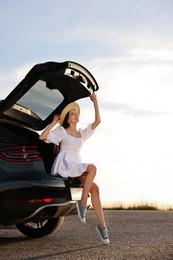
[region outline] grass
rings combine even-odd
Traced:
[[[116,202],[118,203],[114,203],[107,205],[103,205],[103,209],[106,210],[166,210],[173,211],[173,205],[162,205],[160,206],[155,203],[146,202],[142,202],[130,204],[120,203],[122,202]]]

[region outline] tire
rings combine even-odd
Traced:
[[[34,238],[38,238],[46,236],[52,233],[55,229],[59,229],[62,224],[64,220],[64,217],[58,217],[60,218],[55,218],[46,220],[42,222],[31,222],[19,224],[16,224],[16,228],[23,234],[29,237]]]

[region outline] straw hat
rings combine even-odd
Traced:
[[[74,109],[77,110],[79,115],[80,115],[80,108],[78,104],[74,102],[70,103],[63,109],[61,113],[60,118],[59,124],[62,125],[67,114],[69,112]]]

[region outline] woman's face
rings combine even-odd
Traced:
[[[79,117],[78,110],[76,109],[74,109],[70,111],[69,114],[68,122],[71,123],[77,123],[79,121]]]

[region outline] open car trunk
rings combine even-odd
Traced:
[[[98,85],[91,73],[85,68],[79,64],[67,61],[62,63],[52,62],[48,62],[36,65],[30,70],[26,76],[7,97],[7,98],[0,103],[0,118],[6,118],[13,121],[18,122],[25,126],[29,127],[36,130],[43,130],[51,121],[54,114],[60,114],[63,108],[68,104],[76,100],[90,96],[91,92],[98,90]]]

